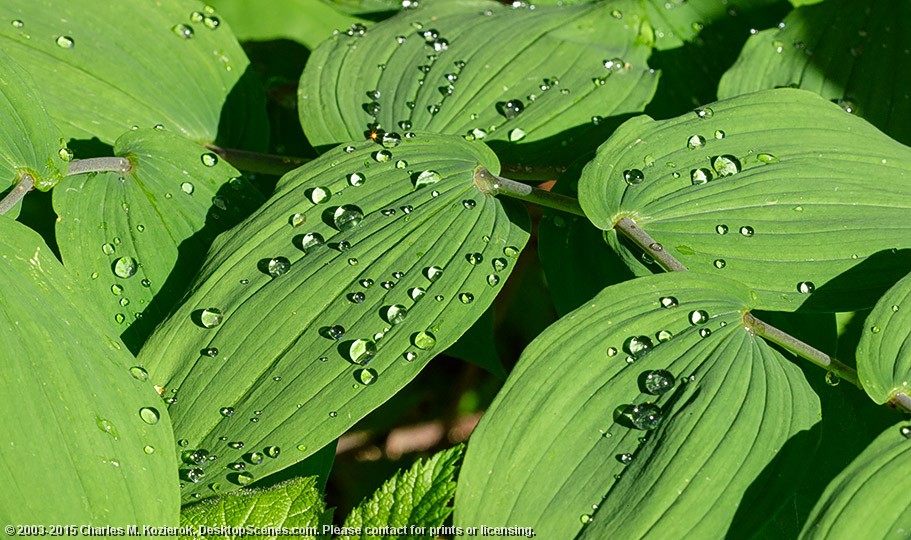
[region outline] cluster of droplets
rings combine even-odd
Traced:
[[[190,13],[187,23],[179,23],[171,27],[172,33],[183,39],[192,39],[195,35],[194,24],[200,24],[210,30],[215,30],[220,27],[221,23],[219,18],[214,15],[215,10],[212,6],[206,5],[202,11],[194,11]]]

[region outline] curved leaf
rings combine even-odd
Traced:
[[[156,324],[162,321],[180,297],[215,236],[237,223],[261,202],[261,197],[231,165],[196,144],[172,133],[151,129],[128,131],[117,140],[114,154],[131,160],[132,170],[123,176],[117,173],[85,174],[68,178],[62,188],[54,191],[54,205],[59,216],[55,228],[64,263],[77,279],[88,285],[105,313],[111,331],[123,332],[137,324],[124,338],[129,347],[136,350]]]
[[[886,402],[898,392],[911,393],[911,337],[911,273],[895,284],[877,303],[873,310],[867,317],[857,350],[857,362],[858,376],[863,388],[874,401],[881,404]]]
[[[911,18],[911,5],[900,3],[895,4],[867,1],[831,0],[819,4],[795,9],[782,21],[782,27],[763,31],[751,37],[743,49],[737,63],[722,77],[718,92],[720,99],[764,89],[785,86],[795,86],[818,93],[868,120],[889,135],[906,144],[911,144],[911,132],[907,120],[911,112],[911,95],[907,90],[911,82],[911,74],[905,69],[896,69],[896,62],[903,62],[911,45],[908,22]]]
[[[178,399],[170,408],[178,438],[187,440],[188,448],[203,448],[219,456],[219,466],[209,468],[206,483],[188,484],[184,495],[209,494],[207,481],[238,483],[237,472],[220,464],[245,461],[244,456],[272,445],[283,449],[280,456],[244,470],[258,478],[302,460],[339,435],[405,385],[436,354],[454,342],[486,310],[510,272],[528,234],[511,223],[499,202],[474,188],[473,175],[480,164],[497,171],[496,157],[482,144],[453,137],[420,134],[389,150],[368,141],[337,149],[285,176],[267,206],[217,240],[187,300],[147,343],[140,356],[156,380]],[[201,312],[215,308],[223,314],[217,318]],[[387,151],[391,160],[377,162]]]
[[[31,175],[37,189],[47,191],[59,182],[67,168],[68,156],[59,132],[47,113],[30,74],[0,49],[0,115],[4,120],[0,125],[0,193],[5,192],[7,187],[16,185],[25,173]],[[18,214],[19,204],[14,211]]]
[[[911,207],[911,151],[867,124],[814,94],[800,90],[780,89],[765,91],[718,102],[703,111],[661,122],[642,116],[625,123],[599,150],[596,158],[586,167],[580,182],[580,204],[596,226],[609,231],[620,217],[628,216],[689,268],[735,279],[755,289],[759,309],[791,311],[801,307],[819,310],[845,311],[870,305],[906,271],[911,261],[902,248],[911,247],[911,222],[906,218]],[[642,264],[624,248],[624,255],[632,267]],[[617,233],[608,233],[609,242],[618,249]],[[699,185],[701,175],[714,179]]]
[[[240,82],[249,62],[228,27],[198,1],[162,0],[152,3],[114,2],[99,11],[96,0],[74,0],[62,3],[50,0],[7,0],[0,5],[0,19],[8,22],[0,26],[0,42],[4,51],[21,64],[29,67],[51,115],[62,129],[66,138],[89,139],[94,136],[110,144],[133,125],[148,127],[161,123],[194,141],[210,142],[229,128],[219,124],[222,109],[231,93],[237,95],[240,126],[231,126],[236,136],[227,138],[225,144],[237,143],[243,137],[253,138],[265,117],[261,96],[254,87]]]
[[[645,63],[651,49],[639,33],[646,27],[635,2],[565,7],[542,7],[536,10],[515,9],[488,1],[463,0],[434,3],[424,8],[405,11],[360,33],[340,34],[323,43],[309,59],[299,89],[300,118],[309,139],[316,148],[358,138],[375,123],[387,130],[412,128],[484,139],[497,144],[509,157],[528,162],[578,156],[609,133],[609,122],[600,119],[641,110],[653,95],[658,76]],[[622,18],[612,17],[611,12],[623,8]]]
[[[526,526],[545,538],[609,538],[715,538],[724,536],[740,504],[749,506],[758,515],[771,515],[787,485],[771,480],[786,443],[804,445],[803,437],[794,437],[817,422],[820,404],[799,369],[761,340],[744,331],[740,317],[751,301],[749,290],[734,281],[692,272],[647,277],[606,288],[594,300],[555,323],[531,344],[471,438],[460,477],[455,514],[456,525]],[[629,405],[657,405],[658,427],[650,432],[632,428],[632,417],[648,425],[645,411],[639,416],[620,414]],[[637,353],[646,339],[656,345]]]
[[[253,2],[246,0],[214,0],[210,2],[218,11],[219,15],[228,21],[237,39],[243,41],[265,41],[279,39],[290,39],[298,42],[310,49],[314,49],[336,29],[346,29],[355,24],[371,24],[367,21],[340,13],[331,7],[323,0],[270,0],[268,4]]]
[[[655,45],[658,50],[675,48],[695,39],[704,27],[714,23],[725,24],[733,17],[740,19],[747,17],[753,12],[761,11],[781,0],[728,0],[724,1],[714,0],[647,0],[645,3],[648,20],[654,29]]]
[[[830,484],[814,508],[800,536],[801,539],[902,538],[911,530],[911,500],[903,481],[911,472],[911,443],[908,439],[911,429],[905,422],[887,429],[875,440],[840,474]]]
[[[322,527],[331,523],[332,510],[326,510],[322,495],[316,484],[316,477],[292,479],[267,489],[260,490],[244,489],[213,499],[209,499],[185,508],[181,514],[181,526],[198,530],[205,528],[240,532],[240,534],[208,534],[182,535],[180,539],[203,539],[215,537],[229,539],[249,537],[249,529],[262,531],[267,528],[277,531],[290,531],[285,534],[262,534],[257,537],[272,539],[292,535],[296,538],[307,539],[328,537],[322,533]],[[305,531],[315,531],[315,534],[305,534]]]
[[[0,297],[0,341],[3,345],[4,365],[0,385],[0,413],[6,420],[0,438],[4,451],[0,457],[0,480],[4,487],[0,500],[0,514],[5,524],[56,524],[125,526],[139,524],[154,526],[177,525],[179,504],[173,436],[165,406],[119,341],[103,330],[104,324],[92,309],[92,299],[73,280],[36,233],[11,220],[0,219],[0,282],[5,290]]]
[[[403,2],[402,0],[320,0],[325,4],[329,5],[341,12],[352,14],[369,14],[389,12],[394,12],[407,6],[410,7],[418,7],[420,4],[419,0],[407,0]]]

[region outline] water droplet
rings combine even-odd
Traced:
[[[119,440],[119,435],[115,426],[108,420],[100,417],[96,417],[96,425],[104,432],[111,436],[116,440]]]
[[[356,292],[348,295],[349,301],[353,303],[359,304],[364,302],[367,296],[362,292]]]
[[[374,160],[378,162],[388,162],[392,157],[392,153],[387,150],[381,150],[374,153],[373,156]]]
[[[691,150],[704,146],[706,141],[704,137],[700,135],[692,135],[687,141],[687,147]]]
[[[618,454],[617,458],[622,464],[626,465],[632,462],[633,458],[632,454],[628,453]]]
[[[700,337],[705,338],[711,335],[711,330],[708,328],[701,328],[698,333],[699,333]]]
[[[900,309],[899,305],[892,305],[891,308],[892,312],[894,313],[899,311]]]
[[[328,189],[324,187],[318,187],[310,189],[308,197],[313,204],[319,204],[327,202],[331,196],[331,195]]]
[[[211,153],[205,153],[201,155],[201,160],[204,165],[208,167],[214,167],[218,162],[218,158],[216,154],[209,152]]]
[[[333,325],[325,329],[325,333],[328,338],[335,340],[340,340],[344,337],[345,333],[345,328],[340,325]]]
[[[470,253],[466,255],[466,259],[470,264],[475,265],[483,261],[483,257],[481,253],[474,252],[476,253]]]
[[[678,306],[678,302],[676,298],[672,296],[664,297],[659,298],[659,302],[662,308],[672,308]]]
[[[500,280],[499,276],[498,276],[494,274],[489,274],[486,279],[489,286],[493,287],[499,284]]]
[[[524,104],[518,99],[511,99],[504,103],[498,104],[499,105],[498,109],[501,114],[508,119],[513,119],[524,111]]]
[[[217,29],[220,25],[220,21],[217,17],[211,16],[206,16],[203,20],[203,25],[207,28],[211,30]]]
[[[651,339],[646,336],[631,336],[624,342],[624,351],[630,355],[637,359],[646,354],[652,349],[653,345]]]
[[[673,338],[673,334],[667,330],[661,330],[655,335],[660,344],[666,342]]]
[[[752,237],[754,234],[754,230],[752,227],[748,226],[742,226],[739,231],[740,231],[740,234],[746,237]]]
[[[254,476],[250,473],[246,471],[237,473],[235,479],[238,484],[243,486],[251,484],[254,480]]]
[[[177,24],[171,28],[173,33],[179,37],[186,39],[190,39],[194,36],[194,32],[192,28],[188,25],[182,24]]]
[[[182,191],[187,194],[191,194],[194,192],[195,188],[193,184],[189,182],[183,182],[180,186],[181,191]]]
[[[493,268],[498,272],[505,270],[507,267],[507,263],[506,259],[502,258],[495,258],[492,262]]]
[[[261,464],[264,458],[263,453],[257,452],[252,452],[245,455],[244,458],[246,461],[252,465],[257,465]]]
[[[64,146],[58,152],[59,157],[64,161],[68,162],[72,160],[74,156],[72,150]]]
[[[388,290],[394,287],[394,283],[390,281],[384,281],[381,283],[381,287]]]
[[[306,218],[305,214],[301,213],[294,213],[289,218],[289,224],[295,228],[301,225],[306,222]]]
[[[392,132],[388,132],[383,135],[381,143],[384,148],[391,149],[396,147],[400,144],[402,139],[400,135],[396,133]]]
[[[111,286],[111,290],[114,295],[121,295],[123,291],[123,287],[117,284],[115,284]]]
[[[148,380],[148,373],[143,367],[139,366],[134,366],[129,369],[131,375],[136,379],[144,382]]]
[[[364,279],[359,282],[362,287],[367,288],[368,288],[374,284],[374,281],[371,279]]]
[[[219,308],[208,308],[201,311],[200,318],[201,324],[206,328],[213,328],[219,325],[223,322],[223,315]]]
[[[402,305],[393,305],[386,308],[384,314],[384,318],[389,324],[396,325],[402,323],[407,315],[407,309]]]
[[[299,248],[306,254],[309,254],[324,244],[324,239],[319,233],[308,233],[301,237]]]
[[[424,275],[429,281],[434,282],[438,280],[442,275],[443,271],[440,267],[436,266],[432,266],[424,269]]]
[[[460,301],[464,304],[469,304],[473,302],[474,300],[474,296],[472,293],[464,292],[460,293],[459,297]]]
[[[225,417],[229,417],[233,416],[235,412],[233,408],[231,407],[224,407],[220,409],[220,414]]]
[[[520,128],[515,128],[510,130],[508,134],[509,141],[514,142],[520,141],[525,138],[526,132]]]
[[[720,140],[724,139],[726,135],[724,131],[720,130],[716,130],[714,133],[714,137],[716,140]]]
[[[114,253],[115,252],[115,248],[112,244],[108,243],[106,243],[102,245],[102,250],[104,254],[110,255]]]
[[[436,342],[435,336],[429,332],[424,331],[416,333],[413,337],[413,342],[416,347],[423,350],[427,350],[435,346]]]
[[[720,224],[718,226],[717,224],[715,229],[717,234],[722,235],[723,235],[727,234],[728,230],[729,230],[727,226],[728,225]]]
[[[209,347],[204,349],[203,348],[202,354],[209,357],[214,358],[218,356],[219,352],[218,348],[213,347]]]
[[[408,164],[406,161],[402,160],[398,160],[397,162],[396,160],[395,167],[398,169],[404,169],[406,168]]]
[[[907,438],[911,439],[911,426],[904,426],[900,428],[900,434],[906,438]]]
[[[740,172],[741,170],[741,165],[738,159],[731,155],[721,155],[712,159],[712,166],[719,178],[731,176]]]
[[[707,168],[699,168],[691,170],[691,183],[694,185],[698,185],[705,184],[713,179],[714,176],[711,170]]]
[[[805,294],[809,294],[815,292],[815,286],[813,282],[806,281],[798,283],[797,288],[798,292]]]
[[[345,205],[336,209],[333,215],[334,226],[340,231],[346,231],[355,227],[363,220],[364,216],[363,212],[359,207],[352,205]]]
[[[876,334],[880,332],[880,328],[878,326],[874,325],[872,327],[871,325],[870,331],[871,333]]]
[[[609,347],[607,350],[607,354],[609,357],[613,357],[617,355],[619,351],[618,350],[617,348],[613,347]]]
[[[150,445],[146,445],[143,449],[144,453],[148,455],[152,455],[155,451],[154,447]]]
[[[827,371],[825,375],[825,382],[830,386],[837,386],[841,380],[840,376],[836,373],[831,371]]]
[[[358,381],[366,386],[372,384],[376,381],[377,377],[377,373],[374,369],[367,368],[357,370],[354,374]]]
[[[140,418],[146,423],[152,425],[157,424],[160,419],[160,415],[158,411],[154,408],[150,407],[142,407],[139,411]]]
[[[350,145],[349,145],[345,147],[344,150],[347,153],[352,153],[355,151],[355,147]]]
[[[705,324],[708,320],[709,316],[705,310],[694,310],[689,313],[688,318],[691,325]]]
[[[714,267],[718,269],[723,269],[726,265],[726,261],[723,259],[715,259],[713,263]]]
[[[74,47],[74,40],[68,36],[62,35],[56,38],[56,44],[60,47],[66,49],[70,49]]]
[[[358,339],[353,341],[349,347],[349,359],[356,364],[364,365],[370,362],[378,350],[374,341],[362,339]]]
[[[205,473],[203,469],[199,468],[193,468],[186,470],[184,475],[187,480],[193,483],[198,483],[205,477]]]
[[[658,427],[662,416],[662,411],[658,406],[651,403],[645,403],[641,404],[628,406],[624,411],[624,415],[628,417],[629,421],[638,429],[643,430],[652,430]]]
[[[11,23],[13,27],[18,28],[23,28],[24,26],[24,22],[21,20],[20,20],[16,19],[18,20],[13,20]]]
[[[778,162],[780,160],[775,156],[768,153],[760,153],[756,156],[758,161],[765,164]]]
[[[580,520],[583,525],[585,525],[589,523],[593,520],[592,516],[588,514],[583,514],[580,516]]]
[[[644,179],[644,174],[641,170],[637,169],[630,169],[623,172],[623,177],[627,184],[632,185],[640,184]]]
[[[703,119],[711,118],[714,114],[713,110],[708,107],[700,107],[694,111],[698,118]]]
[[[285,257],[280,256],[268,260],[266,268],[269,275],[274,278],[281,276],[288,272],[291,267],[291,262]]]

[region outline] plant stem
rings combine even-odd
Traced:
[[[242,150],[222,148],[209,143],[206,148],[217,154],[239,170],[255,173],[267,174],[280,176],[310,161],[309,159],[246,151]]]
[[[0,214],[4,214],[10,210],[30,191],[34,188],[34,181],[30,174],[24,173],[22,177],[15,187],[0,201]]]
[[[621,233],[631,240],[668,271],[686,271],[687,267],[665,250],[661,244],[657,242],[647,233],[642,229],[631,218],[623,217],[614,224],[614,229]]]
[[[904,412],[911,412],[911,396],[905,393],[899,392],[892,397],[888,402],[888,406],[889,405]]]
[[[72,175],[96,172],[116,172],[122,174],[127,174],[132,168],[132,164],[127,158],[117,157],[98,157],[71,161],[69,164],[67,175]]]
[[[558,210],[585,217],[577,199],[570,197],[535,188],[526,184],[492,174],[485,167],[478,167],[474,174],[474,182],[477,188],[484,193],[495,195],[501,194],[533,203],[541,206]]]
[[[758,319],[748,311],[743,317],[744,324],[749,331],[764,338],[769,341],[776,344],[793,353],[808,360],[814,364],[838,375],[841,379],[846,380],[861,389],[856,370],[842,363],[823,352],[800,340]]]

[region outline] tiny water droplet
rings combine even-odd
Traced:
[[[752,227],[748,226],[742,226],[739,231],[740,231],[740,234],[746,237],[752,237],[754,234],[754,230]]]
[[[507,263],[506,259],[502,258],[495,258],[492,262],[493,267],[497,273],[504,270],[507,268]]]
[[[236,475],[236,481],[238,484],[243,486],[251,484],[254,480],[254,476],[250,473],[246,471],[242,471]]]
[[[501,104],[499,108],[499,112],[508,119],[513,119],[524,111],[524,105],[520,99],[511,99],[506,102]]]
[[[269,446],[264,449],[265,455],[272,459],[275,459],[279,457],[281,451],[280,447],[276,446]]]
[[[607,352],[608,357],[612,357],[616,356],[619,352],[617,348],[613,347],[608,347]]]
[[[711,108],[707,107],[700,107],[694,111],[697,117],[701,119],[705,119],[713,117],[714,112]]]
[[[878,326],[874,325],[872,327],[871,325],[870,331],[871,333],[876,334],[880,332],[880,328]]]
[[[713,263],[714,267],[718,269],[724,269],[726,265],[726,261],[723,259],[715,259]]]
[[[580,516],[580,520],[583,525],[587,525],[589,523],[593,520],[592,516],[588,514],[583,514]]]
[[[815,292],[815,284],[809,281],[805,281],[797,284],[797,288],[798,292],[805,294],[809,294]]]
[[[628,453],[618,454],[617,458],[622,464],[626,465],[632,462],[633,458],[632,454]]]
[[[308,233],[301,237],[300,244],[300,248],[305,254],[309,254],[324,244],[324,240],[321,234],[315,233]]]
[[[655,335],[660,344],[666,342],[673,338],[673,334],[667,330],[661,330]]]
[[[74,48],[74,40],[68,36],[62,35],[56,38],[56,43],[60,48],[69,49]]]
[[[16,28],[23,28],[25,23],[21,20],[16,19],[11,22],[12,26]]]
[[[208,347],[208,348],[202,350],[203,355],[213,358],[217,357],[219,353],[218,349],[214,347]]]
[[[700,337],[705,338],[711,335],[711,330],[708,328],[700,328],[699,333]]]
[[[825,375],[825,382],[830,386],[837,386],[841,380],[840,376],[836,373],[831,371],[827,371]]]
[[[224,407],[220,409],[220,414],[225,417],[229,417],[233,416],[235,411],[232,407]]]
[[[194,36],[194,32],[191,26],[183,24],[177,24],[171,29],[174,34],[184,39],[189,39]]]
[[[145,454],[150,455],[154,453],[155,451],[154,447],[150,445],[146,445],[143,449],[144,453],[147,453]]]
[[[716,130],[714,133],[714,138],[717,140],[721,140],[725,138],[726,134],[724,131],[720,130]]]
[[[900,434],[906,438],[911,439],[911,426],[904,426],[900,428]]]
[[[201,324],[206,328],[213,328],[219,325],[223,322],[223,315],[220,309],[216,308],[207,308],[202,310],[200,317]]]
[[[771,154],[767,153],[759,153],[756,157],[759,162],[767,164],[771,163],[775,163],[779,161],[777,157]]]
[[[345,328],[340,325],[334,325],[326,328],[326,335],[330,338],[337,341],[342,339],[345,334]]]
[[[143,367],[139,366],[134,366],[129,369],[131,375],[136,379],[143,382],[147,381],[149,377],[147,371]]]
[[[723,224],[719,224],[718,226],[717,224],[715,229],[717,234],[722,235],[723,235],[727,234],[728,230],[728,226]]]
[[[462,201],[462,203],[463,207],[470,210],[475,208],[476,206],[476,201],[475,201],[471,199],[467,199]]]
[[[364,302],[367,296],[362,292],[356,292],[348,295],[349,301],[353,303],[359,304]]]

